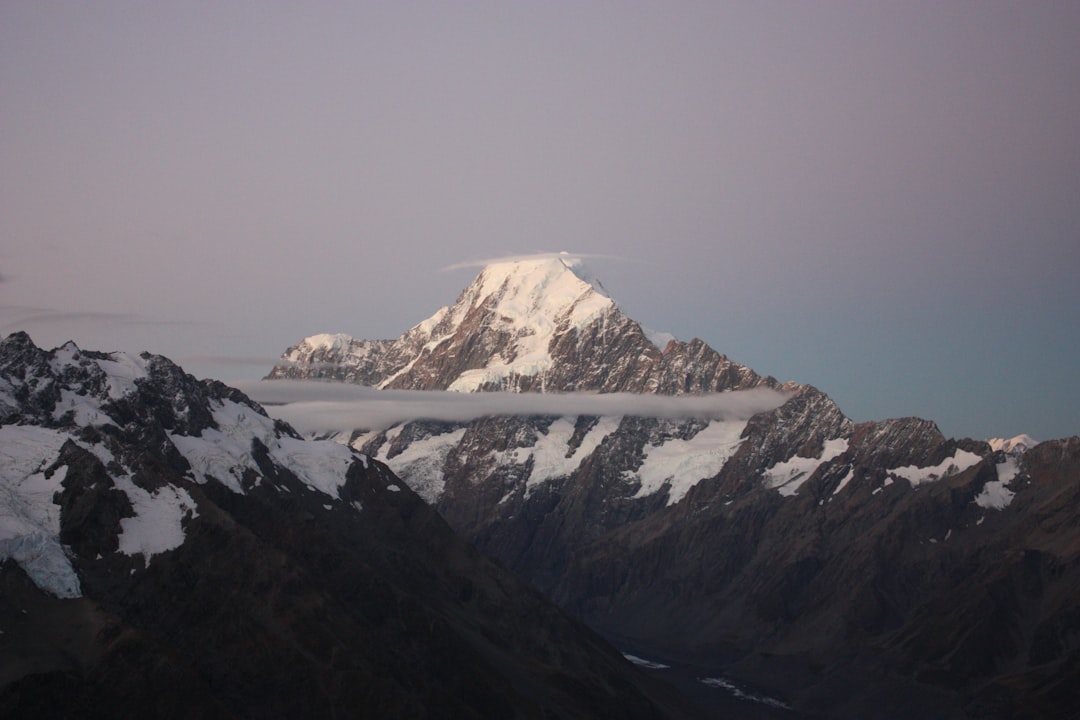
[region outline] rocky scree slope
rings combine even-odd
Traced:
[[[197,381],[162,356],[94,353],[69,344],[49,352],[38,348],[21,332],[0,340],[0,715],[7,717],[552,717],[677,717],[681,711],[658,690],[655,702],[637,688],[650,686],[616,651],[454,535],[442,519],[384,466],[338,443],[305,441],[239,392],[213,381]]]

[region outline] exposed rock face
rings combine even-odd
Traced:
[[[982,442],[948,440],[929,422],[914,419],[852,424],[818,392],[809,390],[780,408],[747,421],[718,471],[694,462],[694,441],[719,423],[631,418],[491,418],[461,427],[407,425],[394,439],[402,459],[412,446],[452,439],[443,464],[426,468],[442,478],[436,501],[443,515],[491,556],[528,577],[548,596],[608,635],[668,658],[723,664],[725,674],[772,690],[803,711],[839,717],[909,717],[912,713],[956,717],[1040,717],[1075,705],[1080,653],[1080,523],[1075,522],[1080,500],[1080,439],[1048,442],[1019,457],[989,451]],[[677,478],[648,489],[649,453],[666,448],[691,448],[678,464],[696,480],[682,491]],[[544,444],[557,435],[578,465],[559,476]],[[589,433],[608,433],[599,444]]]
[[[679,706],[657,704],[636,687],[643,679],[616,651],[456,536],[439,516],[381,464],[336,443],[305,441],[241,394],[213,381],[198,382],[164,358],[83,352],[71,344],[47,353],[20,333],[0,341],[0,640],[0,714],[7,717],[573,717],[679,717]]]
[[[780,694],[797,709],[833,717],[1049,717],[1080,705],[1080,605],[1077,438],[1034,445],[1030,438],[988,442],[945,438],[933,422],[915,417],[854,424],[824,393],[808,385],[779,384],[729,360],[698,340],[658,348],[598,290],[563,268],[545,266],[487,268],[456,302],[396,341],[307,340],[289,351],[270,377],[330,377],[379,386],[423,389],[629,392],[676,395],[766,387],[782,389],[788,396],[772,407],[714,417],[488,417],[465,423],[411,422],[380,430],[341,428],[351,445],[385,462],[482,551],[520,573],[571,612],[619,640],[673,659],[691,659]]]

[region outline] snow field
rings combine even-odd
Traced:
[[[624,476],[628,481],[638,480],[642,484],[633,498],[641,498],[657,492],[667,484],[668,488],[667,505],[672,505],[680,501],[692,487],[702,480],[717,475],[725,464],[734,454],[741,442],[740,436],[746,425],[746,421],[713,421],[689,440],[672,439],[660,445],[647,447],[642,464],[636,471],[625,471]]]

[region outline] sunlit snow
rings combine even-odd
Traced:
[[[501,323],[500,329],[515,336],[513,359],[493,358],[486,367],[463,372],[447,389],[457,392],[472,392],[487,383],[496,383],[513,375],[537,376],[552,366],[552,360],[547,348],[557,331],[583,327],[614,306],[614,302],[597,284],[586,281],[571,269],[579,261],[573,257],[547,256],[487,265],[463,296],[464,301],[454,306],[453,326],[459,325],[469,310],[487,302],[493,302],[492,313]]]
[[[1003,451],[1009,453],[1021,453],[1037,445],[1038,441],[1026,434],[1022,434],[1009,438],[992,438],[987,441],[993,451]]]

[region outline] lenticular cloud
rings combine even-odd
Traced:
[[[323,432],[350,429],[379,430],[410,419],[463,422],[487,416],[528,415],[567,416],[581,415],[658,417],[668,419],[691,418],[729,420],[745,420],[758,413],[776,409],[790,396],[780,391],[765,388],[692,396],[665,396],[622,393],[600,394],[590,393],[546,394],[524,393],[465,393],[429,391],[382,390],[360,386],[314,381],[275,380],[241,384],[239,388],[266,407],[270,415],[288,422],[302,432]]]

